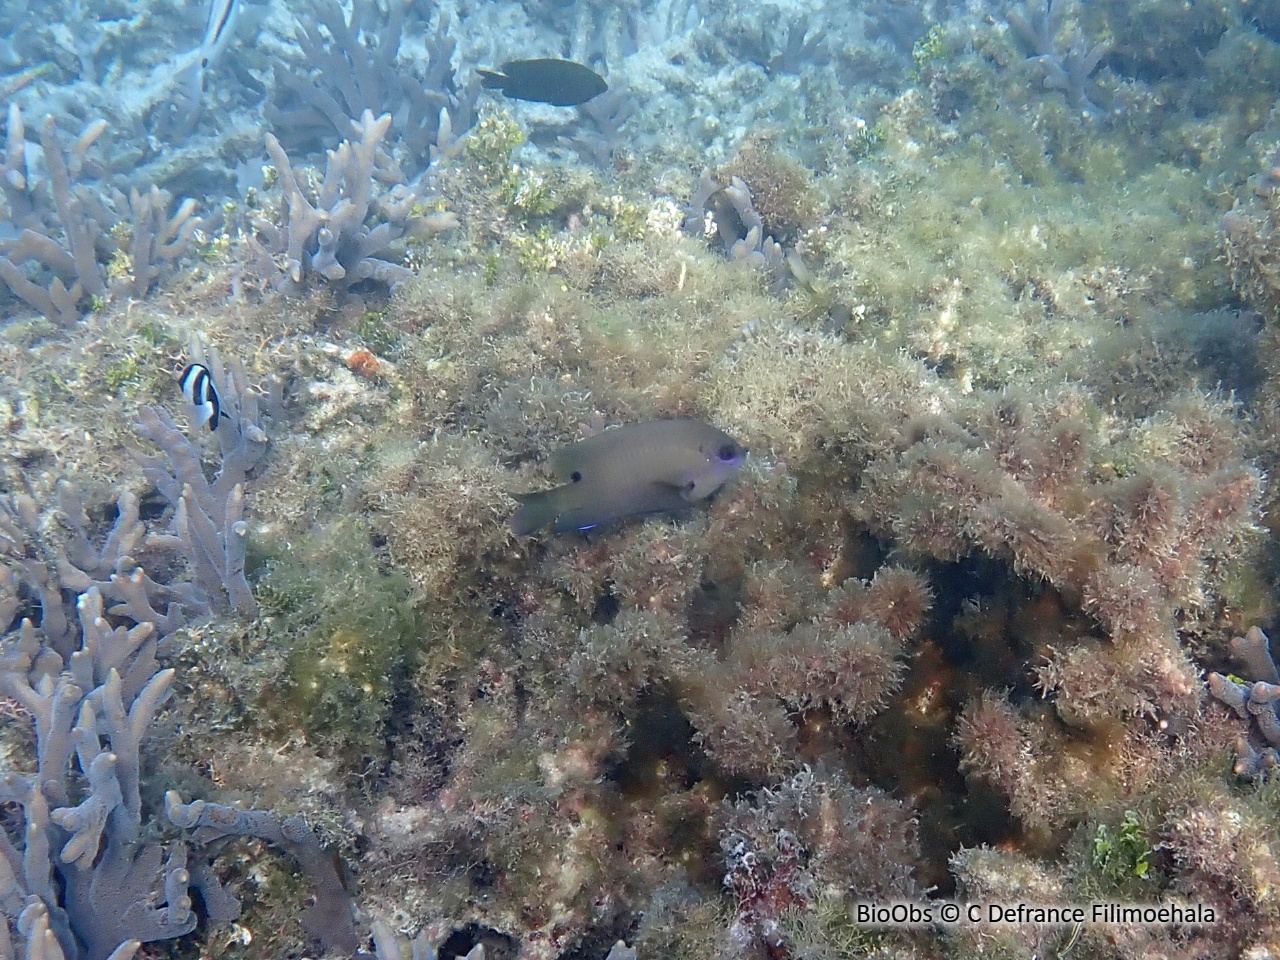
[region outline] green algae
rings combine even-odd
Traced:
[[[109,390],[114,392],[127,384],[133,383],[138,377],[140,370],[140,362],[138,356],[130,355],[119,359],[103,370],[103,382]]]
[[[1118,886],[1127,885],[1131,879],[1148,880],[1153,879],[1153,864],[1155,853],[1148,837],[1148,830],[1134,810],[1128,810],[1118,825],[1102,823],[1097,826],[1094,838],[1092,858],[1093,865],[1106,877]]]
[[[913,70],[908,78],[916,84],[925,79],[930,65],[942,60],[947,53],[945,28],[940,24],[934,24],[924,36],[917,40],[912,49]]]
[[[317,528],[284,551],[276,551],[265,560],[257,594],[275,654],[283,659],[282,675],[260,693],[265,727],[279,737],[300,733],[329,752],[351,773],[360,774],[385,753],[385,727],[396,692],[410,671],[422,639],[419,620],[411,602],[408,580],[403,574],[380,567],[366,523],[352,516]]]
[[[956,376],[994,387],[1028,375],[1038,380],[1109,335],[1119,321],[1148,323],[1170,308],[1204,310],[1220,305],[1225,277],[1215,252],[1216,233],[1200,176],[1166,164],[1136,176],[1125,174],[1133,159],[1117,143],[1104,141],[1083,149],[1077,177],[1047,165],[1041,141],[1028,141],[1025,127],[997,119],[979,135],[951,145],[910,166],[893,164],[870,209],[864,205],[835,231],[827,261],[839,269],[841,296],[864,309],[859,335],[886,337],[935,363],[946,363]]]
[[[400,331],[390,324],[385,310],[366,310],[354,324],[353,333],[363,341],[370,350],[382,355],[388,355],[395,351],[402,338]]]

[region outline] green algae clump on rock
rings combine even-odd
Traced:
[[[257,593],[264,608],[273,659],[278,657],[280,673],[259,694],[266,726],[282,733],[297,730],[354,775],[362,775],[369,766],[382,762],[387,721],[397,690],[409,674],[424,640],[406,576],[383,568],[372,550],[370,530],[358,520],[347,519],[316,530],[283,553],[267,559]]]

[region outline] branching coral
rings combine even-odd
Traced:
[[[763,224],[765,233],[791,244],[801,231],[817,225],[820,209],[814,177],[796,160],[785,153],[780,146],[762,136],[745,142],[725,169],[727,174],[741,179],[750,191],[751,201]]]
[[[636,109],[634,98],[625,90],[615,86],[603,94],[593,98],[579,107],[580,112],[591,120],[596,129],[594,135],[580,134],[571,141],[579,154],[590,159],[599,166],[607,167],[620,147],[622,128]]]
[[[1237,758],[1233,769],[1238,778],[1251,779],[1271,776],[1280,764],[1280,716],[1277,711],[1277,703],[1280,699],[1280,676],[1269,648],[1269,637],[1255,625],[1244,636],[1232,639],[1232,649],[1238,659],[1245,663],[1255,680],[1251,683],[1242,683],[1216,672],[1208,674],[1208,687],[1213,696],[1225,704],[1250,725],[1248,733],[1238,738],[1236,746]]]
[[[764,220],[754,206],[750,189],[740,177],[734,176],[728,185],[721,185],[705,169],[686,212],[685,228],[693,232],[704,234],[708,239],[719,244],[730,261],[746,268],[758,270],[763,274],[771,292],[779,294],[786,286],[790,275],[782,245],[767,233]]]
[[[14,104],[10,106],[5,160],[0,168],[10,221],[20,230],[16,238],[0,242],[0,278],[15,295],[52,320],[65,325],[81,317],[92,302],[102,305],[111,297],[143,297],[163,274],[188,252],[201,220],[195,216],[195,200],[186,200],[170,215],[170,194],[153,186],[144,193],[134,189],[127,195],[109,186],[99,192],[74,180],[86,163],[86,154],[106,129],[105,120],[89,124],[68,153],[60,142],[54,116],[46,116],[39,135],[48,181],[38,180],[28,160],[22,111]]]
[[[92,587],[79,601],[81,639],[77,651],[64,660],[28,619],[0,645],[0,689],[28,712],[36,727],[36,768],[26,773],[10,772],[0,785],[0,799],[21,806],[26,830],[22,848],[0,834],[0,858],[7,868],[0,879],[0,909],[30,938],[52,931],[47,956],[101,960],[131,956],[139,941],[171,939],[193,930],[196,922],[188,892],[187,852],[181,843],[165,848],[148,838],[140,787],[141,751],[149,727],[168,694],[173,670],[159,670],[152,624],[112,628],[104,618],[102,598]]]
[[[1045,88],[1060,90],[1071,105],[1087,117],[1097,115],[1100,108],[1094,103],[1096,86],[1088,79],[1111,49],[1107,42],[1099,42],[1087,48],[1077,28],[1064,51],[1058,48],[1058,36],[1061,30],[1062,4],[1053,0],[1043,0],[1043,5],[1008,13],[1008,23],[1028,53],[1028,62],[1034,64],[1043,74]]]
[[[141,784],[143,745],[152,721],[168,694],[174,670],[161,670],[156,656],[165,637],[207,606],[189,586],[156,584],[129,555],[150,550],[135,495],[121,494],[116,522],[100,545],[95,543],[80,493],[65,482],[59,492],[60,512],[42,521],[34,499],[15,495],[0,511],[0,552],[5,564],[0,586],[0,629],[21,613],[23,622],[0,639],[0,688],[35,722],[34,770],[11,772],[0,788],[5,801],[21,806],[26,827],[22,847],[0,838],[0,852],[7,868],[0,905],[27,938],[48,936],[47,956],[91,959],[132,956],[138,942],[173,938],[189,932],[197,924],[187,887],[203,888],[208,878],[188,872],[186,845],[156,843]],[[29,605],[29,595],[38,599],[39,617]]]
[[[157,641],[185,624],[189,618],[209,610],[203,594],[189,583],[159,584],[149,577],[134,557],[147,549],[147,531],[139,517],[139,498],[127,491],[116,502],[117,520],[99,547],[93,543],[81,493],[66,481],[58,487],[58,510],[42,513],[39,505],[30,495],[16,495],[0,504],[0,555],[5,561],[5,596],[0,602],[0,624],[7,628],[16,616],[38,615],[42,636],[51,649],[66,661],[83,641],[75,598],[94,591],[99,606],[107,602],[106,613],[117,620],[155,631]]]
[[[309,932],[330,947],[351,950],[357,945],[347,897],[331,860],[311,830],[295,818],[285,820],[266,812],[241,812],[199,801],[183,806],[173,794],[167,803],[170,820],[191,829],[199,851],[191,864],[185,842],[162,845],[151,837],[157,828],[142,789],[143,747],[150,725],[167,697],[175,670],[159,668],[154,627],[148,621],[130,628],[109,626],[98,589],[92,586],[79,600],[80,646],[65,660],[29,619],[0,643],[0,691],[35,721],[35,770],[9,773],[0,784],[0,800],[21,807],[26,831],[21,847],[0,833],[0,916],[13,920],[37,956],[75,960],[122,960],[133,955],[140,942],[174,939],[193,930],[198,920],[188,888],[198,889],[205,913],[213,920],[233,920],[240,908],[210,867],[211,842],[230,835],[257,835],[284,848],[302,862],[318,896]]]
[[[167,817],[176,825],[191,832],[196,841],[206,845],[232,837],[252,837],[262,839],[287,852],[298,862],[310,882],[316,903],[302,913],[302,922],[305,932],[323,945],[326,950],[356,951],[358,940],[349,897],[343,885],[330,852],[326,850],[313,830],[299,817],[283,818],[269,811],[243,810],[199,800],[184,805],[176,792],[168,791],[165,800]],[[224,921],[234,919],[235,915],[221,912],[211,918]],[[196,876],[213,877],[207,867],[201,867]],[[220,905],[226,899],[219,897],[208,901]]]
[[[121,493],[111,526],[71,483],[59,484],[58,509],[42,513],[31,495],[14,495],[0,506],[0,702],[8,715],[34,722],[29,744],[15,740],[18,723],[4,729],[11,770],[0,786],[11,830],[0,831],[0,945],[7,945],[10,920],[33,955],[58,960],[125,960],[140,944],[189,934],[201,917],[226,922],[239,914],[236,896],[219,878],[212,864],[226,836],[248,834],[272,840],[304,863],[319,903],[306,929],[325,946],[350,952],[358,946],[348,899],[329,852],[306,824],[265,811],[242,813],[215,804],[170,802],[170,818],[193,831],[186,841],[163,841],[154,803],[155,787],[176,773],[167,752],[147,753],[147,738],[176,675],[159,661],[175,654],[174,634],[216,606],[249,616],[257,606],[244,578],[243,482],[267,446],[256,401],[239,363],[225,370],[216,350],[196,354],[210,367],[224,404],[217,435],[223,442],[222,470],[212,482],[205,477],[197,450],[160,408],[144,408],[142,431],[162,448],[162,456],[141,457],[143,471],[175,508],[171,535],[150,534],[134,493]],[[187,557],[195,582],[158,583],[132,558],[135,554],[158,571],[176,572],[169,549]]]
[[[283,203],[277,223],[260,217],[252,221],[258,237],[251,241],[264,276],[276,275],[275,288],[293,294],[322,279],[344,293],[365,280],[392,288],[414,274],[405,264],[385,257],[395,244],[406,237],[448,229],[454,224],[450,215],[421,215],[415,210],[419,197],[402,184],[375,198],[374,183],[381,180],[403,181],[403,177],[390,170],[390,160],[380,148],[393,122],[389,113],[377,118],[367,109],[360,120],[351,124],[359,142],[347,140],[329,154],[324,177],[313,193],[293,166],[279,141],[269,133],[266,145],[279,173]],[[282,273],[275,269],[276,258],[283,263]]]
[[[359,0],[347,15],[336,1],[317,4],[315,22],[299,24],[295,33],[299,49],[299,61],[277,67],[277,99],[267,107],[267,115],[290,149],[302,148],[317,140],[331,145],[347,138],[351,118],[382,110],[397,116],[393,138],[402,143],[408,155],[425,161],[430,148],[438,147],[443,116],[453,136],[466,131],[473,122],[478,85],[459,95],[450,62],[457,44],[449,34],[450,15],[441,11],[434,34],[428,39],[425,65],[400,55],[407,7],[396,4],[385,13],[379,5]]]

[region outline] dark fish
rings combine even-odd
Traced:
[[[512,495],[522,504],[509,522],[516,535],[526,535],[554,523],[554,532],[583,531],[613,521],[650,514],[676,512],[710,496],[739,470],[748,452],[725,432],[695,419],[654,421],[623,426],[566,446],[552,455],[551,465],[558,478],[568,482],[546,491]]]
[[[498,71],[479,69],[483,88],[500,90],[508,98],[545,103],[557,106],[576,106],[606,91],[608,87],[604,79],[585,65],[569,60],[543,58],[505,62]]]
[[[221,418],[230,418],[221,408],[221,401],[208,368],[201,363],[192,363],[185,368],[179,379],[181,389],[185,397],[199,412],[197,428],[208,424],[210,430],[216,430]]]

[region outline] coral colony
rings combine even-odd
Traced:
[[[361,957],[382,960],[706,960],[1271,957],[1280,954],[1280,707],[1275,478],[1280,462],[1280,1],[1095,0],[569,4],[511,0],[446,8],[427,2],[20,3],[0,3],[0,87],[6,102],[0,220],[0,960]]]

